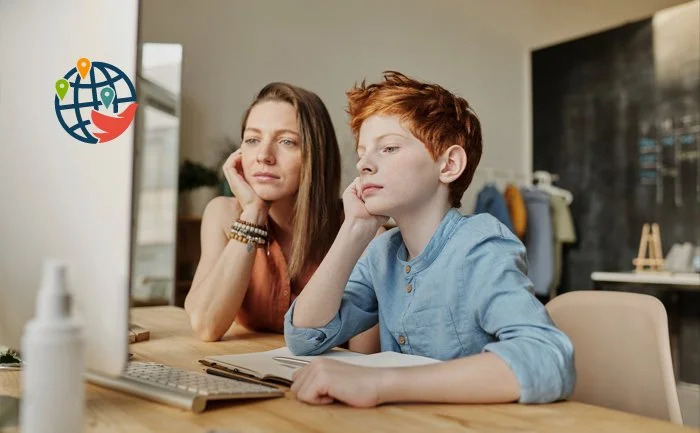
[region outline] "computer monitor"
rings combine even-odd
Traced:
[[[115,65],[135,82],[137,51],[138,0],[122,1],[118,4],[75,0],[55,2],[0,0],[0,131],[0,345],[19,348],[23,329],[34,313],[42,263],[45,258],[58,258],[67,261],[69,288],[74,295],[74,310],[83,322],[86,345],[86,369],[117,376],[124,370],[128,355],[128,324],[133,156],[133,124],[117,138],[105,143],[85,143],[71,136],[59,121],[55,107],[55,83],[72,69],[80,57]]]

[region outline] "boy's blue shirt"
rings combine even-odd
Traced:
[[[573,347],[568,337],[554,326],[544,307],[532,294],[532,282],[527,278],[526,251],[521,241],[493,216],[487,214],[465,217],[454,208],[448,211],[423,252],[409,261],[406,247],[398,228],[392,229],[373,240],[354,268],[345,289],[338,314],[323,328],[296,328],[291,323],[295,302],[285,316],[285,340],[292,353],[308,355],[320,354],[347,341],[379,322],[381,349],[448,360],[486,352],[497,354],[513,371],[520,385],[520,403],[545,403],[565,398],[572,392],[575,382]]]

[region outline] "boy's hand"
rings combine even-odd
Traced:
[[[382,225],[388,221],[388,217],[380,215],[373,215],[369,213],[361,196],[359,176],[347,187],[342,196],[343,200],[345,216],[345,220],[348,221],[368,223],[373,227],[373,231],[375,231]]]
[[[292,393],[300,400],[312,404],[329,404],[336,400],[355,407],[373,407],[381,404],[380,395],[381,376],[384,369],[357,366],[329,359],[317,359],[307,366],[296,371],[293,375],[294,382],[291,388]]]

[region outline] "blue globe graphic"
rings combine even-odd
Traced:
[[[55,109],[57,117],[64,130],[76,139],[86,143],[98,143],[98,139],[88,130],[91,123],[91,112],[95,110],[113,116],[118,114],[136,100],[136,93],[133,84],[123,71],[110,64],[96,61],[91,64],[90,70],[83,79],[75,66],[62,77],[69,82],[70,88],[62,100],[55,94]],[[111,87],[114,92],[114,97],[109,107],[105,107],[100,97],[100,93],[103,87]]]

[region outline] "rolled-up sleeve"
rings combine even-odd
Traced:
[[[477,299],[479,324],[484,331],[494,336],[498,340],[484,346],[483,351],[492,352],[501,358],[514,373],[519,383],[521,403],[546,403],[566,398],[573,390],[575,383],[575,375],[573,347],[568,337],[554,325],[544,307],[532,294],[532,284],[527,275],[525,250],[519,240],[506,236],[482,242],[473,256],[471,274],[478,279]]]
[[[344,291],[338,313],[326,326],[318,328],[303,328],[295,327],[292,323],[296,299],[291,305],[285,316],[284,327],[284,334],[286,343],[291,352],[297,355],[316,355],[321,354],[347,341],[351,338],[375,325],[378,321],[378,313],[377,298],[371,283],[368,254],[364,254],[360,259],[353,270]]]

